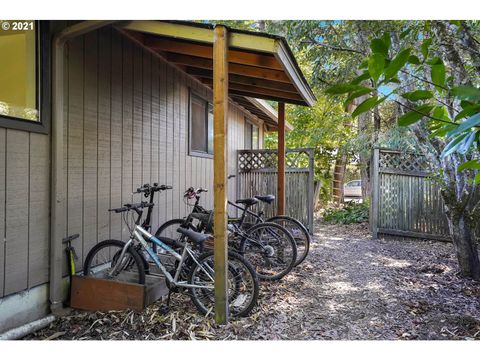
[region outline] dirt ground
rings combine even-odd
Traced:
[[[199,316],[188,297],[178,294],[172,296],[171,311],[166,315],[160,315],[159,304],[154,304],[141,313],[130,311],[123,312],[93,313],[74,311],[69,315],[56,321],[48,327],[28,337],[28,339],[266,339],[456,339],[480,339],[480,284],[458,277],[452,244],[427,241],[393,240],[372,240],[366,225],[326,225],[317,223],[315,236],[308,259],[279,283],[262,284],[259,304],[251,317],[234,321],[226,326],[216,326],[211,318]]]

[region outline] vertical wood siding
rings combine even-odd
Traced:
[[[208,208],[213,208],[213,159],[188,156],[189,102],[189,88],[212,101],[212,94],[210,90],[133,43],[111,28],[105,28],[68,42],[66,50],[64,157],[67,194],[67,216],[65,236],[77,233],[81,236],[74,244],[79,258],[76,264],[79,270],[87,253],[98,241],[109,238],[126,239],[129,231],[118,214],[108,212],[109,208],[118,207],[127,202],[143,200],[140,195],[131,195],[136,188],[146,182],[172,185],[174,189],[157,195],[152,228],[174,217],[183,217],[190,209],[183,203],[182,194],[187,187],[203,187],[211,190],[202,196],[202,204]],[[4,296],[47,282],[49,262],[50,136],[0,128],[0,245],[0,297]],[[228,169],[230,175],[236,172],[236,150],[243,148],[244,112],[231,103],[229,114],[229,158]],[[235,199],[235,180],[230,180],[229,197]]]
[[[189,209],[185,206],[182,196],[185,189],[190,186],[207,188],[211,191],[203,196],[202,203],[208,208],[213,208],[213,159],[188,156],[189,87],[211,101],[212,95],[210,90],[141,48],[110,28],[106,28],[77,39],[69,45],[68,68],[68,134],[66,138],[68,151],[68,225],[65,235],[80,233],[81,237],[77,246],[83,249],[79,254],[78,267],[82,264],[87,251],[97,242],[110,237],[126,240],[129,231],[118,214],[107,213],[109,207],[118,207],[127,202],[143,200],[141,196],[132,194],[141,184],[157,182],[174,186],[172,190],[157,194],[155,210],[152,219],[154,229],[167,220],[185,215]],[[236,170],[236,150],[242,148],[244,143],[243,135],[245,113],[231,104],[229,120],[229,173],[233,174]],[[236,193],[235,180],[230,180],[229,196],[233,199]]]

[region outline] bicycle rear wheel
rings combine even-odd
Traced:
[[[145,284],[145,270],[142,259],[135,249],[130,245],[122,259],[119,259],[123,248],[127,244],[118,240],[105,240],[94,246],[88,253],[85,259],[83,272],[85,276],[121,281]],[[121,261],[115,273],[111,273],[114,267],[120,261]]]
[[[243,235],[240,243],[239,252],[250,262],[257,273],[259,279],[268,281],[279,280],[289,273],[294,266],[297,256],[297,249],[294,238],[286,229],[275,223],[265,222],[254,225]]]
[[[238,254],[233,252],[228,252],[228,259],[227,289],[228,299],[228,308],[230,316],[235,317],[243,317],[249,315],[257,302],[259,291],[258,279],[252,266],[242,257]],[[214,256],[212,251],[206,251],[197,258],[198,263],[194,262],[190,270],[188,281],[189,284],[204,287],[202,288],[190,288],[191,299],[201,314],[214,314],[215,297],[214,290]]]
[[[294,266],[297,266],[304,261],[308,254],[310,245],[311,237],[308,231],[303,224],[299,221],[291,217],[287,216],[275,216],[271,218],[265,220],[268,222],[273,222],[278,224],[288,230],[293,237],[297,246],[297,259]]]

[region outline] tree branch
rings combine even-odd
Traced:
[[[458,126],[459,124],[457,123],[441,119],[434,117],[428,114],[423,113],[417,110],[394,99],[392,99],[393,101],[401,106],[402,106],[411,111],[413,111],[426,117],[436,121],[444,123]]]
[[[312,38],[309,38],[310,41],[302,41],[302,43],[309,43],[317,45],[323,47],[331,49],[337,51],[347,52],[359,54],[363,56],[367,55],[362,51],[350,48],[342,47],[328,44],[322,43]]]
[[[447,90],[448,92],[448,88],[445,87],[434,83],[424,78],[417,75],[415,75],[403,69],[402,69],[399,71],[407,75],[412,76],[412,77],[417,79],[418,80],[425,82],[434,86],[439,87],[444,90]]]

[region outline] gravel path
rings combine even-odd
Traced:
[[[224,327],[215,326],[212,319],[199,316],[187,297],[178,294],[172,295],[171,312],[165,316],[160,314],[158,305],[154,304],[141,313],[130,311],[123,312],[93,313],[75,311],[70,315],[56,321],[50,327],[28,337],[32,339],[260,339],[480,339],[480,284],[459,278],[456,274],[456,264],[452,245],[446,243],[398,240],[372,240],[366,225],[327,225],[317,224],[315,237],[308,259],[279,283],[262,284],[259,304],[251,317],[235,321]]]

